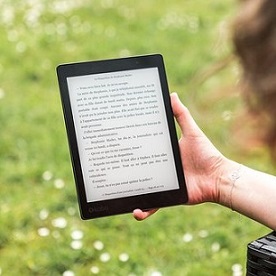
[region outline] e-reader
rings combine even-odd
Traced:
[[[159,53],[151,55],[63,64],[57,66],[57,72],[65,122],[80,211],[82,219],[89,219],[131,212],[137,208],[144,210],[183,204],[188,200],[184,174],[182,166],[173,114],[170,102],[170,98],[163,58]]]

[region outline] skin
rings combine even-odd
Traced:
[[[179,146],[182,159],[182,165],[185,172],[186,183],[188,191],[189,200],[187,204],[192,205],[208,202],[213,202],[232,209],[269,227],[276,230],[276,177],[249,168],[227,158],[220,153],[197,125],[187,108],[181,102],[176,93],[171,93],[171,102],[174,115],[180,127],[182,133],[179,142]],[[157,211],[156,209],[145,211],[136,208],[133,212],[134,218],[140,221],[146,219]],[[231,175],[234,173],[238,176],[235,181]]]

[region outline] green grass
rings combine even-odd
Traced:
[[[0,127],[0,275],[61,275],[66,271],[71,271],[76,275],[94,275],[99,268],[99,275],[232,275],[231,265],[238,263],[242,265],[245,272],[246,244],[269,231],[265,227],[218,206],[207,204],[191,207],[177,207],[164,209],[147,221],[138,223],[129,215],[124,215],[83,222],[79,217],[75,191],[55,71],[55,67],[60,63],[76,61],[101,59],[158,52],[164,55],[171,91],[178,91],[182,99],[191,110],[199,124],[223,153],[232,158],[257,168],[273,172],[265,149],[257,148],[245,152],[235,143],[235,122],[243,105],[234,85],[237,79],[236,66],[233,62],[225,69],[205,79],[214,64],[226,58],[231,51],[227,28],[236,8],[234,0],[162,1],[127,1],[117,0],[87,1],[15,1],[7,0],[1,2],[0,29]],[[83,231],[82,248],[73,250],[71,233],[75,230]],[[58,227],[57,220],[65,223]]]

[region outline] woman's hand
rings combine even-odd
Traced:
[[[219,202],[219,196],[218,186],[222,173],[222,169],[228,161],[214,146],[201,130],[192,117],[189,111],[181,102],[176,93],[171,93],[171,102],[174,115],[181,129],[181,137],[179,141],[179,145],[182,162],[182,166],[184,171],[188,193],[188,204],[197,204],[205,202]],[[142,220],[148,217],[157,211],[157,209],[143,212],[142,210],[137,209],[133,211],[133,216],[138,220]]]

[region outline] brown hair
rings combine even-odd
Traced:
[[[234,35],[233,37],[235,50],[243,69],[243,75],[242,82],[245,99],[252,113],[259,118],[259,123],[261,123],[265,130],[263,138],[271,150],[272,157],[276,160],[276,0],[243,0],[241,4],[242,6],[234,24]]]

